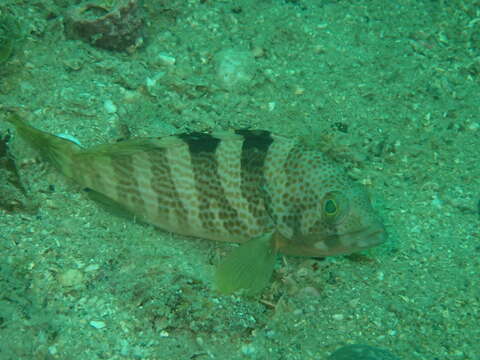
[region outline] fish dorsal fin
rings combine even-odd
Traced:
[[[180,146],[184,146],[184,142],[176,136],[168,136],[164,138],[143,138],[133,139],[116,143],[108,144],[102,144],[96,145],[88,149],[86,149],[77,155],[79,159],[85,160],[86,159],[112,158],[126,156],[134,155],[138,153],[160,150]]]
[[[133,139],[131,140],[109,144],[103,144],[97,145],[83,151],[84,156],[94,155],[101,156],[130,155],[136,153],[150,150],[160,148],[154,139]]]

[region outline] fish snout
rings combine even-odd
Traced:
[[[381,244],[386,241],[388,236],[382,223],[378,222],[367,226],[348,231],[338,231],[332,234],[325,234],[313,245],[322,256],[350,254],[370,248]]]

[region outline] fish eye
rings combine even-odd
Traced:
[[[337,208],[337,203],[332,199],[327,199],[324,203],[324,208],[325,214],[329,216],[333,216],[337,214],[338,206]]]

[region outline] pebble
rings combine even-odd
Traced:
[[[97,264],[89,264],[89,265],[85,267],[84,271],[86,272],[90,272],[98,270],[101,267]]]
[[[163,53],[159,53],[161,54],[158,54],[158,59],[161,64],[167,66],[171,66],[175,65],[176,61],[176,58],[168,54]]]
[[[243,355],[249,356],[253,355],[256,351],[255,347],[251,344],[245,344],[241,346],[241,351]]]
[[[230,90],[239,89],[250,86],[255,74],[255,62],[252,53],[248,50],[230,48],[222,51],[216,55],[216,67],[217,77],[221,86],[226,89]]]
[[[97,329],[101,329],[106,327],[106,326],[105,322],[101,321],[90,321],[91,322],[89,324],[93,327]]]
[[[58,351],[55,345],[51,345],[53,346],[48,347],[48,350],[51,355],[55,355],[59,352]]]
[[[82,146],[82,145],[78,139],[73,136],[69,134],[63,133],[57,134],[58,137],[68,140],[75,143],[76,144],[80,146]]]
[[[58,275],[60,276],[57,277],[57,278],[62,287],[76,287],[82,284],[84,279],[82,272],[78,270],[74,269],[69,269]]]
[[[117,112],[117,108],[115,104],[114,104],[112,100],[105,100],[103,106],[104,104],[104,108],[108,115],[109,114],[113,114]]]
[[[335,320],[339,321],[344,320],[344,315],[342,314],[334,314],[333,313],[332,318]]]

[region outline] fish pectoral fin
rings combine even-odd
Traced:
[[[219,264],[216,270],[215,279],[216,286],[219,291],[224,294],[231,294],[238,291],[245,295],[250,296],[258,294],[268,283],[272,274],[275,262],[277,252],[275,238],[272,233],[267,233],[253,238],[242,244],[231,252],[222,263]]]

